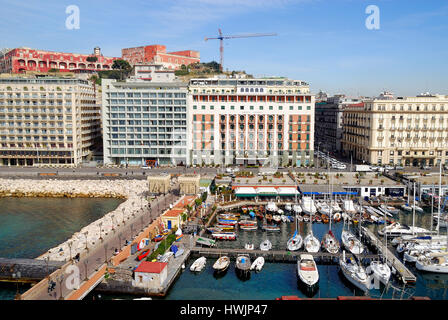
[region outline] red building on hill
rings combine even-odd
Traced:
[[[130,48],[126,48],[122,49],[122,59],[127,60],[132,65],[144,63],[152,63],[161,64],[168,69],[179,69],[183,65],[188,65],[193,63],[200,62],[200,54],[198,51],[188,50],[172,52],[166,52],[166,45],[148,45],[150,46],[145,46]]]
[[[78,70],[89,70],[93,71],[108,70],[112,68],[113,61],[121,58],[105,57],[102,55],[99,47],[94,48],[94,54],[81,54],[57,52],[32,49],[23,47],[9,50],[0,55],[0,73],[22,73],[28,71],[47,72],[51,69],[57,69],[61,72],[66,72]]]

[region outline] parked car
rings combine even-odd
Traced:
[[[400,165],[396,165],[395,168],[395,170],[403,170],[404,168],[404,167]]]
[[[385,168],[387,170],[394,170],[395,169],[394,166],[388,165],[386,165]]]
[[[151,167],[149,166],[141,166],[141,169],[151,169]]]
[[[422,165],[420,168],[420,169],[425,170],[431,170],[431,167],[427,165]]]

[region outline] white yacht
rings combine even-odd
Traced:
[[[265,260],[264,258],[260,256],[261,257],[256,258],[254,262],[252,264],[250,270],[261,271],[262,268],[265,262]]]
[[[389,282],[391,274],[391,271],[390,267],[385,263],[380,262],[382,261],[372,261],[370,264],[370,270],[372,275],[378,280],[385,285]]]
[[[352,253],[358,255],[363,253],[364,249],[364,247],[360,240],[355,237],[351,232],[347,230],[343,230],[341,235],[341,239],[344,246],[344,247]]]
[[[297,263],[297,270],[299,279],[305,287],[307,291],[313,291],[317,288],[319,279],[319,275],[318,270],[316,264],[312,255],[306,254],[301,254]]]
[[[317,211],[314,201],[311,197],[303,197],[302,200],[302,210],[305,214],[314,215]]]
[[[302,236],[296,230],[293,236],[288,240],[287,245],[287,249],[290,251],[295,251],[299,250],[302,246],[303,242]]]
[[[272,243],[267,239],[263,241],[260,245],[260,250],[265,251],[267,251],[271,249],[272,247]]]
[[[273,202],[268,202],[267,207],[266,205],[266,210],[267,212],[273,214],[271,213],[275,213],[279,210],[278,209],[277,205]]]
[[[391,224],[382,228],[382,229],[378,230],[378,234],[382,236],[386,233],[387,237],[396,237],[406,235],[428,235],[432,233],[435,233],[435,231],[430,231],[426,229],[418,227],[412,227],[405,225],[401,225],[399,222],[395,222]]]
[[[356,214],[357,212],[354,206],[354,204],[352,200],[343,200],[342,203],[344,211],[351,215],[352,214]]]
[[[435,273],[444,273],[444,274],[448,273],[448,262],[446,253],[443,255],[436,255],[434,254],[426,256],[421,256],[416,262],[416,267],[418,270],[430,272]]]
[[[302,209],[300,205],[296,204],[292,207],[294,213],[297,214],[298,214],[302,213]]]
[[[304,247],[307,252],[314,253],[318,252],[320,249],[320,243],[318,239],[314,236],[312,232],[311,232],[305,237],[304,242]]]

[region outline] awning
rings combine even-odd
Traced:
[[[264,196],[277,196],[278,194],[277,189],[272,187],[258,187],[256,191],[257,193],[257,195]]]
[[[252,187],[237,187],[235,191],[235,195],[238,197],[254,197],[257,195],[257,191]]]
[[[300,193],[297,190],[297,189],[290,187],[281,187],[277,189],[278,195],[283,196],[294,196]]]

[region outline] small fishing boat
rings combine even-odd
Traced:
[[[257,222],[252,220],[242,220],[238,222],[239,226],[252,226],[257,225]]]
[[[255,260],[252,264],[250,270],[261,271],[262,268],[265,262],[265,259],[263,257],[259,257],[255,259]]]
[[[280,223],[282,220],[280,215],[273,215],[273,219],[275,223]]]
[[[283,215],[281,217],[282,222],[286,223],[290,221],[289,220],[287,216]]]
[[[235,225],[239,222],[236,220],[234,220],[222,219],[219,218],[217,219],[219,224],[226,225]]]
[[[183,233],[180,227],[176,230],[175,234],[176,238],[175,242],[176,241],[180,241],[183,237]]]
[[[239,217],[236,216],[231,214],[220,214],[219,213],[218,218],[228,220],[238,220]]]
[[[250,276],[250,272],[251,264],[250,257],[247,255],[238,255],[237,259],[236,260],[236,264],[235,264],[237,276],[245,280],[249,278]]]
[[[216,273],[221,273],[225,272],[228,268],[230,264],[230,260],[228,256],[220,256],[222,257],[218,258],[216,262],[214,263],[213,268],[214,269]]]
[[[160,242],[163,238],[164,236],[161,234],[159,234],[157,235],[153,238],[154,243],[155,242]]]
[[[168,235],[170,232],[170,230],[168,229],[163,229],[161,233],[163,235]]]
[[[303,242],[303,240],[300,234],[296,230],[294,234],[287,242],[287,249],[290,251],[295,251],[299,250],[302,246]]]
[[[234,225],[228,225],[219,224],[215,225],[216,228],[223,229],[220,231],[230,231],[234,230],[235,226],[234,228]]]
[[[300,222],[304,221],[304,218],[302,216],[298,215],[297,217],[296,215],[296,219]]]
[[[294,222],[294,217],[292,216],[287,216],[287,217],[289,221],[290,222]]]
[[[304,223],[305,222],[309,222],[310,220],[310,219],[309,215],[304,215],[303,218]]]
[[[256,215],[257,219],[262,220],[264,217],[262,212],[258,211],[257,210]]]
[[[307,295],[312,295],[316,290],[318,286],[319,276],[318,270],[316,264],[312,255],[306,254],[301,254],[297,262],[297,269],[298,277],[300,281],[304,287]]]
[[[203,256],[194,261],[192,265],[190,267],[190,271],[194,272],[198,272],[202,271],[206,264],[206,258]]]
[[[176,258],[181,256],[184,252],[185,250],[183,248],[179,247],[177,251],[174,253],[174,257]]]
[[[422,213],[425,211],[420,207],[416,205],[409,205],[407,202],[406,204],[404,204],[400,207],[405,211],[410,212],[414,211],[413,210],[415,206],[415,212]]]
[[[159,262],[168,262],[169,259],[173,256],[174,256],[174,252],[170,251],[169,251],[165,253],[161,256],[160,257]]]
[[[326,214],[322,214],[321,216],[322,220],[322,222],[326,224],[329,223],[329,218]]]
[[[310,197],[303,197],[302,200],[302,211],[306,214],[314,215],[317,211],[314,200]]]
[[[319,223],[322,222],[322,219],[320,215],[316,214],[313,216],[313,222]]]
[[[245,245],[245,249],[248,250],[254,250],[254,244],[252,243],[253,244],[246,243]]]
[[[217,233],[212,233],[212,237],[215,239],[224,240],[236,240],[236,233],[232,232],[221,232]]]
[[[272,221],[272,217],[273,219],[272,214],[267,213],[266,216],[266,221],[269,223],[273,222]]]
[[[248,208],[244,206],[241,208],[243,213],[247,213]]]
[[[263,241],[260,245],[260,250],[265,251],[269,251],[272,247],[272,243],[267,239]]]
[[[292,207],[290,203],[287,203],[285,206],[285,211],[290,212],[292,211]]]
[[[265,224],[262,226],[262,230],[267,231],[280,231],[280,227],[279,227],[276,225],[269,225]]]
[[[255,218],[255,214],[252,210],[251,212],[250,210],[249,215],[252,219]]]
[[[210,227],[206,229],[208,233],[220,232],[225,231],[221,228],[217,227]]]
[[[140,261],[146,257],[150,252],[150,249],[148,249],[144,251],[137,257],[138,262],[139,261]]]
[[[255,231],[259,228],[258,227],[257,225],[244,225],[240,226],[240,229],[246,231]]]

